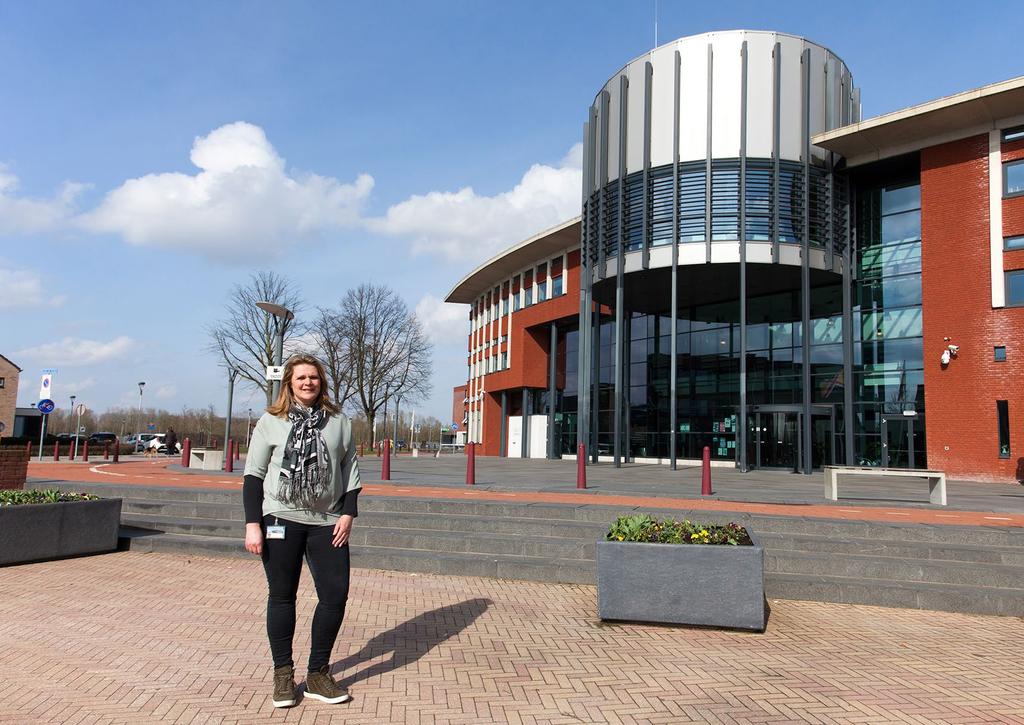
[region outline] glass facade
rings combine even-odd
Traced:
[[[920,185],[914,182],[861,188],[855,205],[857,246],[854,262],[856,274],[851,291],[852,380],[845,379],[843,343],[842,283],[811,288],[808,361],[804,360],[799,288],[747,299],[747,367],[748,465],[789,466],[798,460],[804,365],[810,365],[812,416],[812,459],[815,466],[846,460],[844,393],[852,385],[853,459],[857,464],[926,467],[921,294]],[[680,309],[677,324],[677,457],[696,459],[707,445],[716,460],[737,460],[740,390],[740,349],[739,300]],[[671,319],[667,309],[663,315],[631,314],[625,321],[625,379],[622,430],[631,457],[667,458],[669,454],[670,411]],[[598,361],[593,407],[597,446],[601,455],[610,455],[613,449],[615,332],[612,318],[605,318],[594,341]],[[578,331],[571,329],[564,333],[566,378],[558,410],[563,452],[575,452],[578,390]],[[656,244],[665,237],[659,222],[656,191],[652,233]],[[770,232],[763,218],[748,218],[748,231]],[[737,232],[725,221],[717,228]],[[748,193],[748,209],[758,198]]]

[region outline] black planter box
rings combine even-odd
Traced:
[[[4,565],[112,551],[117,548],[122,500],[118,499],[0,506],[0,565]]]
[[[752,534],[753,546],[642,543],[602,541],[597,542],[598,608],[600,619],[711,626],[763,631],[766,625],[763,574],[763,548]]]

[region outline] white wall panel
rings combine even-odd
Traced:
[[[799,162],[801,156],[802,146],[801,133],[802,129],[801,66],[801,55],[804,43],[801,39],[788,36],[780,35],[779,40],[781,44],[780,123],[780,158]]]
[[[698,36],[695,38],[681,42],[677,46],[681,54],[680,122],[680,158],[683,162],[706,158],[707,148],[706,136],[707,132],[706,112],[707,100],[707,36]]]
[[[810,132],[811,136],[826,130],[825,115],[825,105],[826,101],[825,88],[825,76],[826,52],[819,46],[809,43],[804,46],[809,48],[810,72]],[[824,159],[826,155],[825,151],[816,147],[812,146],[812,153],[816,158]]]
[[[772,120],[773,106],[772,101],[773,75],[772,54],[775,38],[774,34],[758,33],[746,33],[745,38],[748,45],[747,130],[747,158],[770,158],[772,150]]]
[[[645,61],[637,61],[629,66],[626,70],[626,74],[629,80],[629,86],[627,98],[627,135],[626,174],[643,170],[644,99],[645,71]]]
[[[744,35],[737,33],[725,33],[714,37],[712,100],[712,154],[714,158],[734,158],[739,157],[740,135],[741,71],[741,46]]]
[[[607,164],[607,179],[612,180],[618,178],[619,152],[619,94],[620,88],[619,77],[615,76],[605,87],[611,97],[608,107]]]
[[[674,83],[674,60],[676,44],[669,44],[658,49],[652,53],[653,72],[651,158],[652,168],[672,163],[672,150]]]

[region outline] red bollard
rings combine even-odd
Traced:
[[[390,440],[386,439],[382,442],[383,454],[382,469],[381,480],[386,481],[390,481]]]
[[[82,461],[88,462],[89,458],[89,446],[88,439],[86,439],[83,444],[82,451]]]
[[[586,489],[586,445],[582,442],[578,444],[577,457],[577,480],[576,487],[579,489]]]
[[[109,442],[104,442],[104,449],[103,460],[108,461],[110,458],[110,447]]]
[[[236,461],[240,461],[240,450],[241,446],[236,443],[233,447],[234,453],[234,460]]]
[[[467,485],[475,485],[475,442],[471,441],[467,443],[467,466],[466,481]]]
[[[183,442],[182,453],[181,465],[186,468],[188,468],[190,464],[190,459],[191,443],[190,439],[186,437]]]
[[[115,439],[113,450],[113,464],[119,464],[120,446],[120,441]]]
[[[59,442],[54,442],[54,452],[53,456],[54,462],[60,461]]]
[[[229,473],[233,472],[234,441],[232,439],[228,439],[226,443],[226,451],[224,467],[224,471]]]
[[[710,451],[710,447],[706,446],[703,448],[702,463],[701,496],[705,496],[712,495],[711,478]]]

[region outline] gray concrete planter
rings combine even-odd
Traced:
[[[598,610],[601,619],[712,626],[763,631],[766,624],[763,573],[763,547],[752,533],[753,546],[632,543],[601,540],[597,544]]]
[[[0,506],[0,565],[5,565],[111,551],[117,548],[122,499],[101,499],[93,501],[81,501]]]

